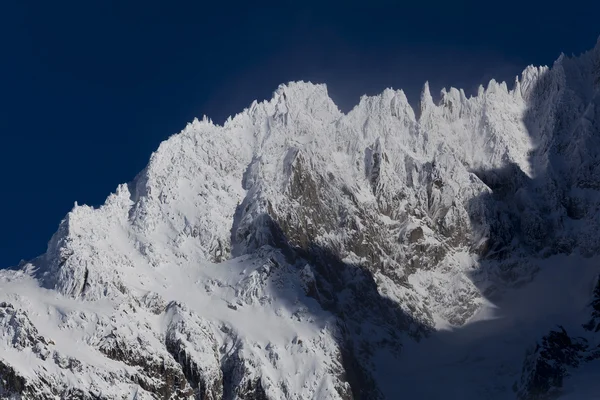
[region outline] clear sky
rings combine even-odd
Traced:
[[[279,83],[300,79],[327,83],[331,96],[345,112],[358,102],[361,93],[377,94],[387,87],[405,90],[411,102],[416,102],[423,83],[429,79],[433,91],[450,86],[464,87],[468,93],[492,77],[511,81],[527,64],[551,64],[561,52],[575,55],[592,47],[600,34],[600,1],[465,1],[334,1],[304,2],[281,0],[273,3],[264,1],[226,2],[192,1],[45,1],[7,0],[0,3],[0,175],[2,182],[0,197],[0,268],[43,253],[50,237],[75,201],[98,206],[119,183],[130,181],[144,166],[161,141],[182,129],[188,121],[206,114],[218,123],[250,104],[253,99],[267,99]]]

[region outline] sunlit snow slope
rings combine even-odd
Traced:
[[[425,84],[418,109],[411,108],[403,92],[387,89],[378,96],[364,97],[348,115],[339,111],[324,86],[296,81],[279,87],[268,102],[257,102],[219,127],[204,117],[162,143],[144,170],[131,183],[120,185],[99,209],[76,205],[60,224],[44,255],[0,273],[0,398],[23,399],[412,399],[590,399],[600,395],[600,45],[577,58],[560,57],[551,68],[528,67],[511,86],[493,81],[470,98],[460,89],[443,90],[437,105]]]

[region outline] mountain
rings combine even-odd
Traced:
[[[505,399],[596,398],[600,384],[600,45],[573,59],[562,55],[551,68],[527,67],[510,88],[493,80],[474,97],[454,88],[443,92],[435,103],[426,83],[417,110],[410,106],[403,92],[386,89],[380,96],[366,97],[347,115],[339,111],[324,86],[297,81],[278,87],[270,101],[255,103],[219,127],[206,118],[195,121],[160,145],[143,171],[130,184],[121,184],[99,209],[75,204],[50,241],[45,255],[0,272],[0,397],[10,399],[346,399]]]

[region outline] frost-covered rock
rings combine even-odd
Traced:
[[[119,186],[100,208],[76,205],[61,223],[43,255],[12,270],[0,271],[0,354],[1,396],[30,398],[241,399],[375,399],[420,396],[400,389],[420,380],[408,378],[407,365],[432,364],[432,373],[454,363],[436,362],[436,357],[454,357],[445,350],[426,353],[421,361],[409,355],[451,335],[474,335],[475,351],[459,340],[455,351],[488,353],[479,343],[480,334],[499,335],[478,327],[493,323],[485,316],[495,308],[510,310],[511,301],[537,285],[551,263],[563,256],[594,260],[600,255],[600,95],[600,46],[576,58],[560,57],[551,68],[527,67],[511,87],[493,80],[470,98],[460,89],[443,90],[436,105],[426,83],[417,110],[410,106],[403,92],[386,89],[380,96],[366,97],[347,115],[339,111],[324,86],[297,81],[279,87],[269,101],[257,102],[219,127],[206,118],[195,121],[160,145],[145,169],[131,183]],[[579,362],[547,360],[566,351],[555,344],[575,337],[545,330],[528,332],[543,344],[523,361],[521,352],[507,351],[503,362],[490,370],[502,377],[472,382],[480,398],[503,398],[515,381],[520,397],[549,393],[563,381],[542,382],[546,364],[558,371],[575,370]],[[568,319],[569,311],[541,310],[542,295],[523,307],[538,318]],[[593,348],[598,315],[586,307],[587,319],[572,323],[586,326],[586,352]],[[595,310],[597,301],[578,288],[586,303]],[[389,370],[404,374],[390,381]],[[470,366],[480,362],[464,354]],[[568,275],[571,264],[558,270]],[[489,370],[479,367],[475,377]],[[523,340],[521,351],[531,342]]]

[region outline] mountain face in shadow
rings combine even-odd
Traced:
[[[425,84],[418,110],[412,109],[402,91],[385,90],[380,96],[366,97],[347,115],[339,111],[322,85],[300,82],[279,86],[270,101],[256,103],[218,127],[208,119],[196,120],[160,145],[145,169],[131,183],[119,186],[102,207],[76,206],[61,223],[45,254],[16,268],[0,271],[0,395],[8,398],[149,399],[353,399],[437,398],[544,399],[593,391],[599,341],[598,256],[600,249],[600,150],[599,123],[600,46],[576,58],[560,57],[552,68],[528,67],[509,90],[506,84],[493,81],[472,98],[457,89],[443,90],[437,105]]]
[[[597,335],[592,334],[593,322],[588,322],[583,331],[581,324],[588,320],[597,296],[593,290],[599,271],[593,264],[598,253],[597,233],[598,185],[593,182],[600,182],[598,171],[599,95],[600,55],[598,47],[574,60],[561,56],[551,69],[544,71],[529,91],[523,121],[532,142],[527,169],[512,162],[501,168],[476,170],[476,174],[492,191],[482,197],[487,205],[487,218],[492,228],[489,236],[490,250],[481,260],[482,269],[505,282],[531,276],[521,284],[527,285],[544,266],[549,269],[557,256],[574,255],[574,259],[561,261],[568,275],[581,274],[588,283],[582,289],[583,300],[570,310],[553,316],[555,326],[539,337],[527,352],[521,376],[513,386],[519,398],[528,399],[556,398],[561,395],[565,379],[572,374],[577,374],[577,368],[598,358],[600,348]],[[502,298],[497,284],[485,292],[492,301]],[[552,300],[546,307],[538,310],[538,314],[555,312]],[[557,292],[568,290],[557,276],[554,289]],[[592,264],[586,271],[575,267],[577,263]],[[530,299],[539,294],[531,289]],[[580,256],[587,260],[577,261]]]

